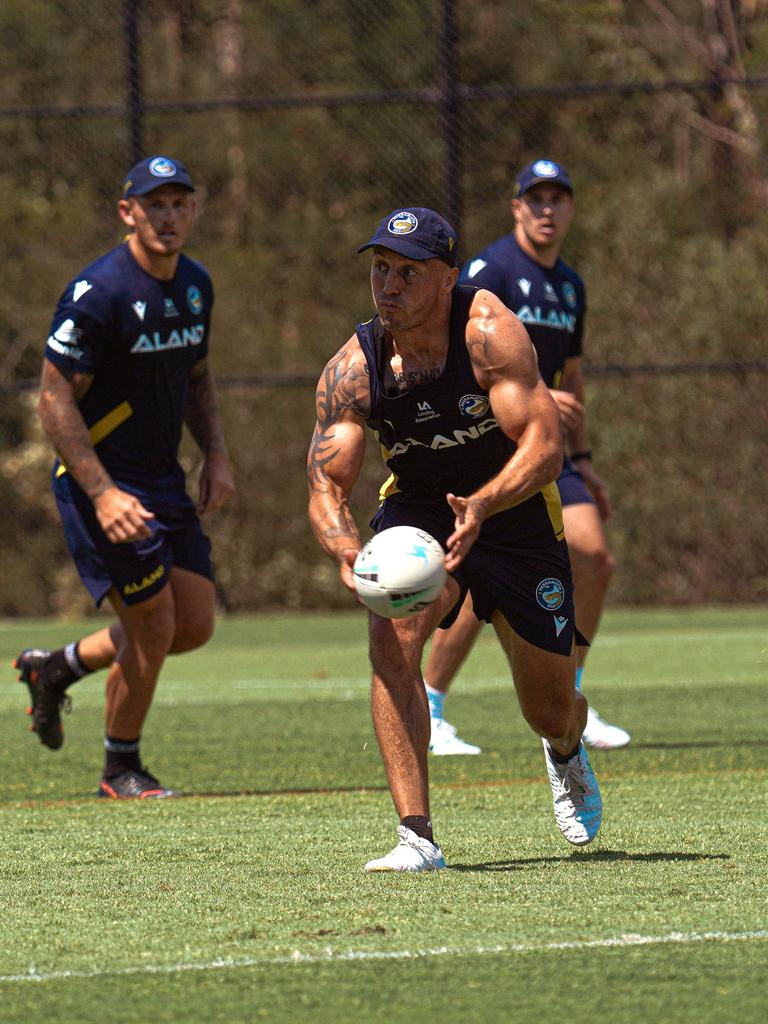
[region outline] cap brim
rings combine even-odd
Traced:
[[[525,187],[518,192],[518,196],[524,194],[532,188],[540,184],[556,185],[562,188],[570,194],[573,195],[573,188],[571,184],[567,183],[560,179],[555,178],[539,177],[529,182]]]
[[[377,246],[390,250],[414,260],[424,261],[432,258],[446,261],[443,257],[407,238],[400,238],[387,236],[385,239],[374,238],[356,250],[358,254]]]
[[[126,197],[133,196],[141,196],[146,195],[154,191],[167,185],[175,185],[191,192],[197,191],[192,184],[176,180],[170,180],[168,181],[159,181],[155,183],[149,183],[145,186],[131,189],[126,193]]]

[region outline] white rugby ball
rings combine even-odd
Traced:
[[[396,526],[382,531],[374,536],[359,552],[353,567],[354,582],[358,596],[371,611],[386,618],[399,619],[415,614],[428,606],[438,597],[446,579],[443,549],[437,540],[425,531],[409,526]]]

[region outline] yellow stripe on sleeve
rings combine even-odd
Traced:
[[[93,446],[102,441],[133,414],[133,409],[128,401],[124,401],[102,417],[89,428],[89,436]],[[67,466],[62,462],[59,466],[55,475],[57,479],[67,472]]]

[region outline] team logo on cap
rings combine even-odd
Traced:
[[[460,398],[459,403],[459,408],[462,414],[475,418],[479,418],[487,413],[489,406],[489,402],[486,396],[467,394]]]
[[[555,163],[545,160],[540,160],[535,163],[532,168],[533,173],[539,177],[556,177],[559,173],[559,168]]]
[[[568,305],[572,308],[575,308],[577,300],[574,285],[570,282],[566,281],[563,285],[562,288],[563,297]]]
[[[411,233],[417,229],[419,222],[415,215],[407,211],[403,211],[392,216],[388,222],[387,229],[391,234],[402,235]]]
[[[177,169],[175,164],[170,159],[163,157],[157,157],[150,162],[148,169],[153,176],[160,177],[170,177],[176,174]]]
[[[202,311],[203,305],[203,300],[200,290],[196,286],[192,285],[187,289],[186,297],[188,306],[192,313],[198,314]]]
[[[561,581],[555,578],[546,578],[539,582],[536,589],[536,599],[538,604],[544,609],[550,611],[556,611],[563,605],[565,598],[565,592]]]

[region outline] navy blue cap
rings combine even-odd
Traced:
[[[537,184],[543,183],[559,185],[566,189],[569,193],[573,194],[573,187],[567,171],[564,167],[550,160],[540,159],[524,167],[518,175],[515,184],[515,196],[520,196]]]
[[[356,251],[360,253],[375,246],[382,246],[408,258],[418,260],[437,258],[452,266],[457,264],[458,250],[456,233],[449,223],[440,215],[431,209],[415,207],[395,210],[383,218],[371,239]]]
[[[178,185],[192,191],[196,191],[185,165],[179,161],[163,156],[155,156],[143,159],[132,168],[125,177],[122,190],[124,199],[130,196],[142,196],[164,185],[171,184]]]

